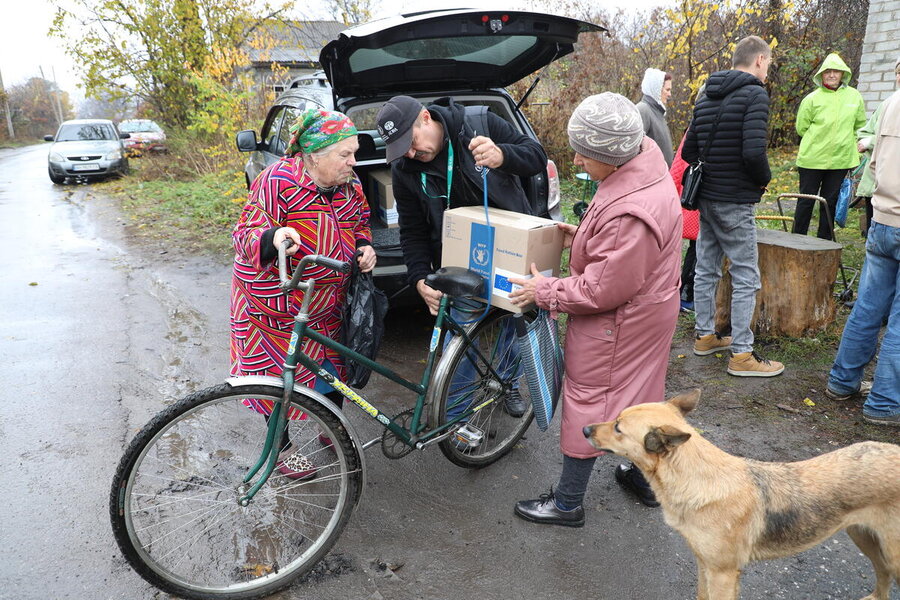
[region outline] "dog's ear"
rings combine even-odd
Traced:
[[[671,426],[666,425],[659,427],[654,427],[645,435],[644,442],[645,450],[651,453],[661,454],[666,453],[678,446],[682,444],[690,438],[691,434],[680,430]]]
[[[676,407],[680,411],[682,415],[685,415],[692,411],[697,405],[700,399],[701,389],[694,389],[678,395],[668,400],[668,403]]]

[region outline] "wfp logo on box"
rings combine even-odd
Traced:
[[[474,244],[473,243],[471,260],[472,264],[483,268],[488,265],[491,257],[489,249],[485,243],[478,243]]]

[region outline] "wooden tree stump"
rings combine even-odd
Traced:
[[[833,287],[840,267],[842,246],[837,243],[809,236],[765,229],[757,229],[759,264],[761,287],[757,294],[755,313],[750,325],[756,334],[768,336],[784,335],[794,337],[814,335],[833,322],[836,314],[836,306],[833,295]],[[717,293],[717,330],[723,331],[730,322],[731,298],[732,287],[726,259]]]

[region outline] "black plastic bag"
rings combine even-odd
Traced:
[[[375,361],[384,333],[384,318],[388,308],[388,297],[375,286],[371,272],[365,273],[360,271],[356,259],[352,260],[352,274],[342,318],[342,344]],[[345,357],[346,367],[346,383],[355,388],[363,388],[367,383],[372,370]]]

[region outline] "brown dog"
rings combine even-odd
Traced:
[[[696,557],[698,568],[698,600],[736,600],[739,595],[739,576],[744,565],[750,561],[780,557],[809,549],[844,528],[873,565],[876,575],[875,591],[862,600],[888,600],[893,579],[900,583],[900,446],[866,441],[804,461],[789,463],[767,463],[736,457],[722,451],[698,434],[682,417],[696,407],[701,390],[695,390],[664,402],[638,405],[624,409],[615,421],[584,427],[584,433],[594,447],[628,458],[642,470],[661,504],[666,522],[683,536]]]

